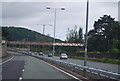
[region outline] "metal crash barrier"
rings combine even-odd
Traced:
[[[50,63],[52,63],[62,67],[68,69],[77,73],[79,73],[80,70],[83,70],[81,71],[85,70],[90,73],[92,73],[97,74],[94,76],[98,75],[97,76],[99,79],[101,75],[102,76],[112,79],[115,79],[120,80],[120,74],[107,71],[99,69],[89,67],[75,64],[73,63],[65,62],[61,60],[56,60],[51,58],[38,55],[36,55],[32,54],[32,56],[36,57]],[[53,58],[54,58],[54,57],[53,56]]]

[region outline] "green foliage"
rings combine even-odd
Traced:
[[[68,27],[67,35],[67,39],[66,37],[67,41],[67,42],[78,43],[82,43],[83,41],[83,35],[82,28],[79,28],[79,31],[77,31],[77,26],[75,25],[74,29],[71,29],[71,31]]]
[[[3,38],[4,36],[7,40],[12,41],[38,41],[51,42],[53,41],[53,38],[47,35],[47,36],[44,35],[35,31],[30,30],[25,28],[17,27],[2,27],[2,32]],[[55,40],[58,42],[64,42],[58,39]]]
[[[79,31],[78,29],[76,25],[75,25],[74,29],[70,29],[68,28],[66,40],[66,42],[75,43],[83,43],[83,35],[82,28],[79,28]],[[81,49],[78,47],[62,47],[63,49],[61,50],[64,50],[66,52],[75,52],[73,53],[78,52],[80,51],[77,51]]]
[[[3,27],[2,29],[2,40],[6,40],[9,39],[9,32],[6,28],[6,31]]]
[[[77,50],[77,53],[85,53],[85,51]]]
[[[35,31],[30,30],[25,28],[17,27],[2,27],[2,34],[5,40],[6,39],[9,41],[34,41],[49,42],[53,42],[53,38],[48,35],[44,35]],[[26,46],[28,45],[14,45],[14,47],[16,47],[23,48],[21,47],[26,48],[32,48],[29,50],[34,51],[39,51],[37,52],[42,51],[47,51],[47,50],[51,51],[52,50],[52,46],[44,46],[42,49],[42,46],[37,45],[39,46],[34,45],[28,46],[30,45]],[[59,39],[55,39],[56,42],[64,42]],[[58,48],[59,47],[55,48],[58,49]]]
[[[110,51],[110,53],[115,54],[120,54],[120,50],[116,48],[112,48]]]
[[[88,42],[88,51],[97,51],[104,52],[108,50],[107,47],[107,41],[103,38],[105,37],[101,36],[96,35],[96,36],[89,37]]]
[[[100,60],[100,62],[105,63],[118,64],[120,64],[120,60],[109,59],[107,58],[102,58],[104,59]]]
[[[91,59],[89,58],[86,60],[91,61],[104,63],[115,64],[120,64],[120,60],[110,59],[106,58],[102,59]],[[80,60],[84,60],[84,58],[80,57],[71,57],[69,58]]]
[[[115,48],[119,49],[119,45],[118,45],[120,42],[119,43],[120,37],[120,32],[117,30],[120,30],[120,25],[117,21],[116,22],[114,18],[111,18],[110,14],[109,16],[107,15],[103,15],[103,17],[99,17],[101,18],[97,20],[99,21],[95,21],[94,25],[94,29],[90,30],[88,34],[88,51],[95,51],[106,52],[114,47]]]
[[[101,54],[101,52],[97,51],[93,51],[95,52],[89,52],[92,54]]]
[[[117,47],[120,51],[120,40],[119,39],[117,43]]]
[[[69,57],[72,59],[83,60],[84,60],[84,58],[78,57]]]

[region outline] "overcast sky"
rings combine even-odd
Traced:
[[[34,30],[41,33],[43,32],[42,30],[43,26],[39,24],[52,24],[52,26],[50,26],[46,25],[45,32],[46,36],[48,34],[53,37],[53,33],[54,29],[53,24],[54,26],[54,8],[57,8],[57,12],[56,27],[56,38],[58,38],[62,40],[65,40],[66,38],[67,30],[68,28],[73,29],[76,24],[79,27],[83,28],[83,34],[85,31],[86,11],[86,2],[80,1],[69,1],[63,2],[65,1],[58,2],[53,1],[53,0],[48,2],[48,1],[43,2],[41,1],[39,2],[34,0],[34,3],[33,0],[26,0],[26,3],[25,0],[21,0],[21,2],[18,2],[14,0],[6,0],[3,2],[2,0],[2,4],[1,8],[2,12],[2,17],[0,17],[0,20],[2,20],[2,25],[5,26],[21,26],[29,29]],[[94,29],[93,28],[94,21],[96,21],[101,17],[104,15],[112,15],[110,16],[116,19],[114,20],[118,20],[118,1],[120,0],[117,0],[113,2],[112,1],[106,2],[102,1],[102,2],[91,1],[90,3],[89,10],[89,26],[88,30]],[[50,7],[53,9],[49,10],[46,10],[46,7]],[[65,10],[63,11],[60,10],[61,7],[65,7]],[[1,6],[1,2],[0,4]],[[40,25],[37,25],[38,24]]]

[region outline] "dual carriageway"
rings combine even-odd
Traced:
[[[66,80],[71,81],[69,80],[74,81],[84,81],[88,80],[86,78],[82,76],[78,76],[78,74],[74,74],[74,72],[72,73],[60,68],[55,65],[54,65],[44,59],[51,60],[49,59],[56,61],[60,61],[73,64],[79,65],[83,66],[83,62],[85,61],[79,60],[70,59],[66,60],[62,60],[58,57],[54,56],[55,57],[46,57],[48,56],[44,54],[43,56],[35,55],[26,53],[18,52],[20,53],[16,52],[8,51],[9,55],[10,56],[8,56],[3,59],[3,63],[0,66],[1,66],[0,68],[2,69],[1,74],[1,79],[12,79],[25,80],[27,79],[32,80],[30,79],[39,80],[44,80],[42,79],[47,80],[49,79],[54,80],[62,80],[62,81]],[[108,64],[96,62],[90,62],[89,60],[88,64],[88,68],[89,67],[95,68],[103,70],[117,74],[118,74],[119,77],[120,75],[116,72],[118,72],[118,65],[112,64]],[[114,78],[106,76],[107,77],[101,78],[104,79],[110,79],[110,78],[114,79]],[[96,78],[94,77],[91,79],[100,79],[100,77],[96,76]],[[79,70],[76,71],[80,72]],[[68,67],[67,67],[68,69],[70,68]],[[117,77],[118,79],[120,78],[118,77]],[[90,81],[89,79],[88,81]]]
[[[112,81],[115,80],[120,80],[119,67],[119,65],[114,64],[110,64],[95,62],[88,61],[87,66],[84,66],[84,61],[80,60],[70,59],[66,60],[62,60],[58,57],[54,56],[55,57],[47,57],[47,56],[45,53],[43,56],[37,55],[35,55],[31,53],[24,53],[19,51],[15,52],[15,50],[11,51],[8,51],[8,56],[2,59],[2,63],[0,63],[0,70],[1,80],[12,80],[10,79],[19,80],[41,80],[43,81],[43,79],[46,80],[57,80],[67,81],[65,80],[72,81],[87,81],[98,80],[100,81],[112,79]],[[83,46],[83,44],[77,43],[57,43],[51,43],[43,42],[45,43],[36,42],[32,42],[8,41],[7,44],[11,44],[13,45],[20,44],[20,45],[24,44],[31,45],[29,44],[36,45],[40,45],[47,44],[54,45],[75,46]],[[88,71],[86,71],[84,72],[84,69]],[[86,74],[88,76],[85,76]],[[83,74],[85,73],[85,75]]]

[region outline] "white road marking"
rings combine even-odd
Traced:
[[[58,70],[70,76],[75,79],[79,80],[80,81],[83,81],[78,79],[80,78],[78,78],[76,77],[60,69],[54,66],[53,66],[50,64],[46,62],[41,60],[41,61],[45,63]]]
[[[92,73],[97,75],[99,73],[93,72]]]
[[[22,71],[24,72],[26,70],[23,69]]]
[[[2,72],[0,75],[0,80],[2,81]]]
[[[13,57],[1,63],[0,64],[1,65],[8,62],[14,58],[14,54]]]
[[[22,77],[19,77],[19,80],[22,80]]]
[[[116,80],[116,78],[110,77],[112,79]]]
[[[22,74],[21,73],[22,77],[19,78],[19,80],[22,80],[23,78],[22,79],[23,75],[24,70],[25,72],[25,63],[24,65],[24,69],[23,67]]]

